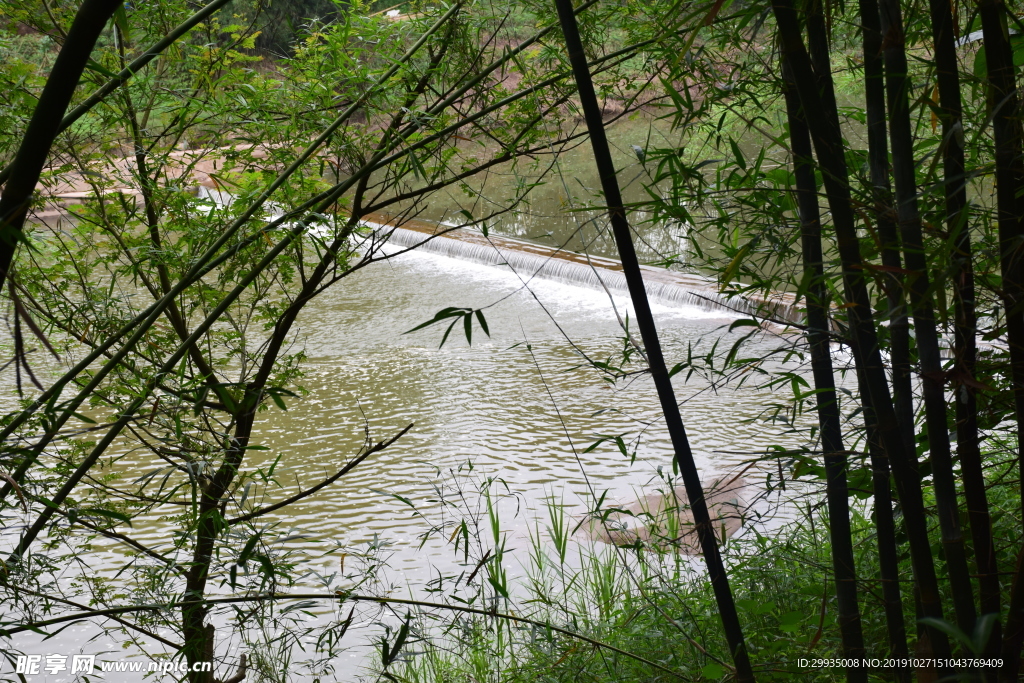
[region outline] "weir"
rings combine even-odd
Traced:
[[[413,219],[396,220],[384,215],[371,215],[363,222],[375,231],[370,239],[373,249],[385,243],[490,266],[509,268],[525,282],[539,278],[602,291],[626,294],[628,289],[620,261],[578,253],[493,234],[487,235],[469,228],[459,228]],[[651,266],[641,266],[648,296],[653,300],[666,305],[689,305],[708,310],[763,317],[782,323],[802,323],[802,311],[796,306],[792,294],[775,294],[770,297],[730,296],[721,293],[716,282],[708,278]]]

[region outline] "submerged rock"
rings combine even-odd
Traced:
[[[591,514],[578,525],[577,533],[596,541],[622,546],[654,546],[694,555],[701,554],[692,512],[683,485],[664,489],[623,504],[610,504]],[[743,526],[746,505],[744,501],[745,481],[737,476],[724,476],[704,484],[704,495],[719,542],[732,535]]]

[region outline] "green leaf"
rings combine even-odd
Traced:
[[[974,60],[973,68],[973,72],[976,77],[982,79],[987,79],[987,58],[984,46],[980,46]]]
[[[802,612],[796,611],[792,611],[786,613],[779,617],[780,626],[780,630],[787,632],[792,632],[798,630],[802,621],[804,620],[805,616]]]
[[[751,250],[753,246],[753,240],[740,248],[723,273],[721,277],[722,286],[723,288],[730,283],[738,271],[744,259]]]
[[[415,509],[416,509],[416,505],[409,499],[402,496],[398,494],[393,493],[371,488],[370,490],[375,493],[386,496],[395,498],[396,499]]]
[[[1024,65],[1024,36],[1018,35],[1014,35],[1010,37],[1011,46],[1013,53],[1012,61],[1014,66],[1018,67]]]
[[[705,678],[714,679],[718,679],[722,678],[725,672],[723,667],[716,662],[711,662],[702,668],[702,674]]]
[[[970,650],[974,650],[974,644],[971,638],[957,626],[944,620],[932,617],[924,617],[918,619],[918,623],[931,627],[946,634],[956,641],[965,646]]]
[[[113,17],[114,22],[120,30],[125,42],[130,41],[130,32],[127,13],[124,5],[122,3],[115,11]]]
[[[482,310],[477,310],[475,313],[479,324],[482,330],[490,337],[489,329],[484,316]]]
[[[764,172],[765,179],[777,186],[788,187],[795,185],[795,176],[787,167],[778,167]]]
[[[244,566],[252,555],[254,549],[260,538],[261,534],[257,533],[249,538],[240,555],[236,563],[239,566]]]
[[[732,151],[740,168],[746,170],[747,166],[746,161],[738,145],[734,139],[730,137],[729,140]]]
[[[443,347],[443,346],[457,322],[458,321],[453,321],[448,327],[445,332],[439,345],[439,348]]]
[[[224,404],[228,411],[231,413],[237,412],[237,405],[229,389],[225,386],[221,385],[217,385],[215,390],[218,396]]]
[[[735,321],[730,325],[729,330],[730,332],[734,330],[739,327],[758,327],[760,326],[759,322],[753,319],[740,319]]]
[[[387,663],[389,664],[394,661],[397,657],[408,636],[410,628],[410,623],[408,619],[407,620],[400,629],[394,644],[391,648]]]
[[[427,327],[446,319],[454,317],[458,318],[463,316],[468,311],[472,309],[449,307],[438,312],[432,319],[418,325],[402,334],[408,334]]]
[[[238,503],[238,507],[242,509],[248,497],[253,482],[248,482],[245,486],[243,490],[241,498]]]
[[[483,331],[490,337],[489,329],[482,311],[469,308],[462,308],[448,307],[438,312],[432,319],[418,325],[402,334],[408,334],[445,320],[454,318],[447,328],[438,347],[442,348],[454,328],[461,318],[467,343],[471,345],[472,337],[472,320],[475,315]]]
[[[723,161],[722,159],[713,159],[707,160],[701,162],[697,164],[693,167],[693,171],[697,171],[706,166],[713,164],[719,163]]]
[[[492,576],[493,577],[488,577],[488,581],[498,594],[505,598],[509,597],[507,589],[505,585]]]
[[[127,515],[120,512],[98,508],[87,508],[79,511],[79,516],[96,515],[106,517],[122,522],[130,526],[132,526],[131,518]]]
[[[104,67],[92,59],[89,59],[86,64],[86,68],[99,73],[109,78],[117,78],[117,74]]]
[[[274,576],[274,566],[270,558],[263,554],[255,553],[253,556],[258,562],[260,566],[260,572],[264,574],[268,579]]]

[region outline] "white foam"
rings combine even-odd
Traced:
[[[590,291],[597,295],[592,301],[608,305],[608,291],[618,305],[628,306],[630,301],[625,277],[621,272],[526,252],[442,237],[431,239],[419,232],[371,223],[366,224],[378,231],[378,239],[387,238],[388,252],[414,247],[408,254],[440,256],[453,263],[452,269],[463,270],[471,264],[484,267],[485,271],[503,272],[519,286],[524,279],[534,289],[553,283],[570,286],[573,291]],[[710,288],[696,292],[683,286],[669,283],[646,282],[645,287],[652,305],[659,313],[690,318],[733,319],[754,313],[758,305],[745,299],[723,296]],[[564,293],[570,290],[563,288],[551,291]]]
[[[486,265],[476,261],[466,260],[421,248],[393,257],[416,268],[442,273],[447,277],[478,283],[486,283],[489,288],[509,290],[522,289],[517,297],[532,298],[531,293],[546,307],[554,311],[568,309],[577,312],[591,311],[604,313],[610,310],[612,300],[620,314],[634,317],[631,300],[628,293],[610,288],[611,296],[600,288],[599,283],[595,287],[548,278],[541,275],[531,277],[530,273],[517,271],[508,266],[501,267]],[[741,317],[736,313],[720,309],[714,310],[688,304],[651,301],[651,312],[660,318],[701,319],[723,320]],[[394,253],[405,247],[390,245],[384,249],[385,253]]]

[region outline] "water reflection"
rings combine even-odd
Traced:
[[[593,255],[618,258],[617,250],[601,210],[586,210],[588,206],[601,206],[600,182],[588,144],[578,144],[559,153],[556,160],[544,154],[532,162],[528,159],[504,164],[488,172],[469,179],[465,183],[439,191],[417,216],[434,221],[464,220],[460,212],[466,211],[477,217],[494,208],[510,206],[525,186],[534,185],[517,210],[503,213],[489,224],[494,232],[576,252],[586,251]],[[667,121],[639,112],[609,125],[609,140],[619,176],[623,199],[627,206],[650,201],[652,192],[660,192],[646,167],[641,163],[636,148],[677,148],[683,144],[683,135]],[[686,251],[687,227],[680,223],[653,225],[650,211],[635,208],[628,213],[637,237],[637,252],[642,262],[660,262],[666,257],[678,255],[683,262]]]

